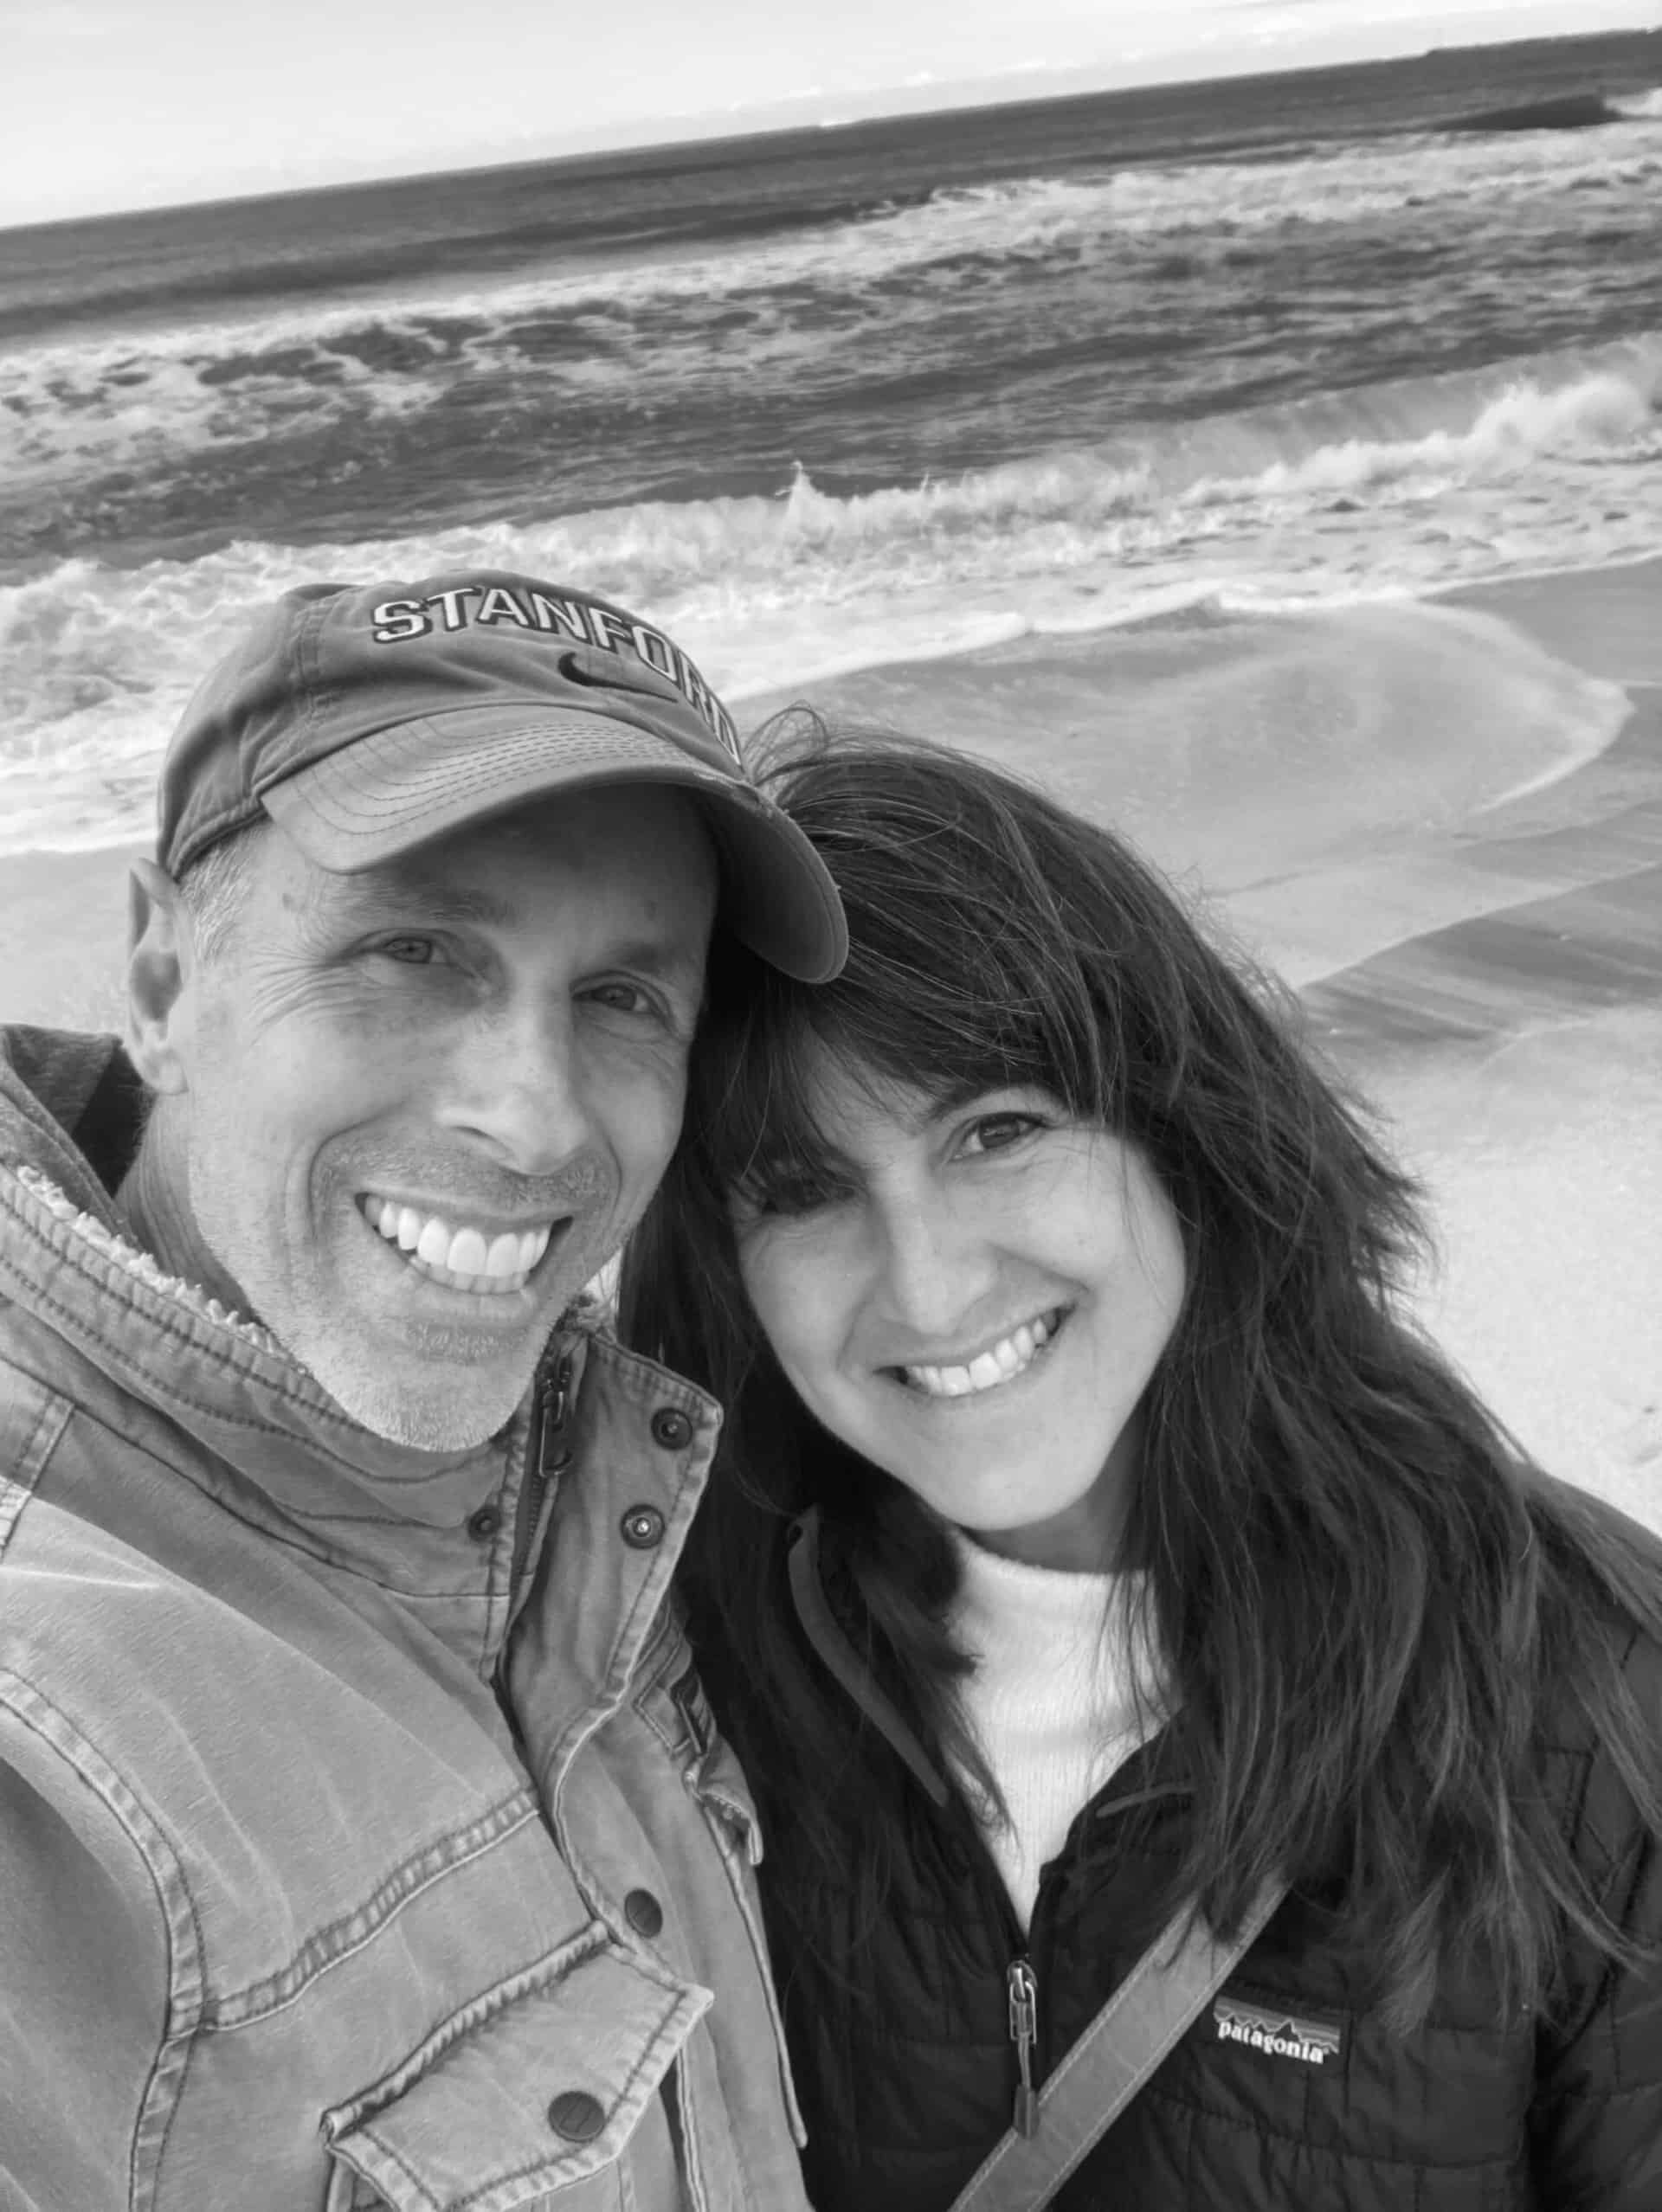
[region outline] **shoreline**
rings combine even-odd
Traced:
[[[1418,601],[1381,600],[1371,611],[1432,607],[1504,624],[1564,669],[1624,699],[1607,730],[1594,727],[1520,778],[1488,762],[1492,793],[1471,778],[1446,795],[1440,819],[1392,820],[1370,797],[1402,807],[1398,790],[1335,789],[1333,811],[1360,814],[1360,830],[1284,852],[1269,865],[1235,819],[1184,830],[1188,850],[1162,851],[1163,791],[1104,791],[1115,765],[1102,757],[1101,717],[1114,707],[1118,653],[1136,653],[1137,679],[1154,687],[1185,672],[1196,650],[1213,652],[1227,680],[1256,675],[1253,664],[1219,649],[1322,618],[1209,612],[1204,604],[1091,631],[1035,634],[934,658],[889,662],[802,688],[812,706],[986,751],[1124,829],[1240,948],[1289,981],[1342,1046],[1370,1054],[1406,1042],[1405,1024],[1433,1047],[1470,1032],[1430,974],[1475,965],[1531,1019],[1572,1012],[1583,1000],[1654,995],[1653,962],[1622,959],[1662,852],[1662,554],[1591,568],[1558,568],[1449,588]],[[126,866],[145,847],[127,841],[0,854],[0,962],[23,978],[33,1019],[108,1019],[126,930]],[[1060,711],[1033,730],[1034,675],[1049,668]],[[758,721],[800,697],[781,690],[752,700]],[[976,693],[980,721],[961,730],[966,685]],[[1551,948],[1573,938],[1589,948],[1581,965]],[[1337,767],[1365,767],[1359,745]],[[1314,769],[1296,804],[1308,812]],[[1615,887],[1600,912],[1599,886]],[[1083,712],[1082,732],[1061,726]],[[1270,728],[1265,756],[1282,736]],[[1492,1028],[1492,1004],[1477,1026]]]
[[[1613,736],[1596,729],[1517,777],[1489,762],[1492,793],[1469,781],[1449,794],[1441,820],[1394,820],[1367,805],[1371,796],[1401,808],[1400,791],[1361,792],[1337,782],[1330,796],[1333,850],[1292,848],[1267,868],[1241,860],[1264,822],[1185,825],[1185,849],[1161,849],[1170,793],[1145,788],[1103,796],[1102,717],[1112,711],[1121,655],[1136,654],[1137,680],[1155,686],[1192,669],[1196,651],[1218,659],[1221,682],[1259,672],[1234,647],[1324,617],[1221,613],[1205,603],[1088,631],[1034,634],[937,657],[892,662],[748,701],[757,721],[803,697],[815,707],[987,751],[1124,829],[1198,904],[1224,936],[1290,982],[1341,1051],[1375,1062],[1417,1042],[1433,1049],[1472,1033],[1449,986],[1462,966],[1477,968],[1527,1019],[1569,1014],[1583,999],[1654,994],[1648,963],[1623,965],[1621,948],[1662,852],[1662,554],[1595,567],[1539,569],[1370,608],[1435,608],[1504,624],[1562,668],[1627,697]],[[0,854],[0,964],[24,981],[29,1019],[79,1026],[109,1022],[118,1005],[129,860],[148,848],[127,841]],[[1032,687],[1049,673],[1048,719],[1032,733]],[[1591,948],[1581,968],[1554,948],[1572,937]],[[1350,810],[1363,821],[1346,848],[1342,816]],[[1492,1031],[1498,1005],[1486,1005],[1475,1026]],[[1597,887],[1624,884],[1600,913]],[[1369,643],[1383,666],[1395,641]],[[968,691],[979,719],[962,729]],[[1272,831],[1287,842],[1285,807]]]

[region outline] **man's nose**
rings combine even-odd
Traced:
[[[501,1165],[525,1177],[553,1174],[581,1156],[593,1141],[594,1130],[572,1010],[567,1002],[525,999],[476,1022],[452,1046],[437,1117],[442,1128],[475,1141]]]
[[[965,1314],[984,1296],[995,1270],[991,1248],[963,1209],[931,1193],[879,1205],[875,1226],[878,1256],[890,1319],[923,1340],[919,1346],[940,1347],[950,1340]]]

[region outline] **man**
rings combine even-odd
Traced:
[[[502,573],[290,593],[192,700],[162,770],[158,861],[135,868],[127,1043],[10,1032],[0,1071],[0,2196],[3,2212],[351,2212],[622,2205],[785,2212],[800,2204],[790,2101],[750,1885],[756,1829],[741,1777],[712,1727],[667,1601],[669,1576],[710,1457],[718,1415],[695,1391],[612,1344],[577,1296],[640,1214],[675,1145],[707,954],[728,932],[796,976],[828,978],[845,949],[836,895],[808,843],[749,780],[726,711],[664,634],[589,595]]]

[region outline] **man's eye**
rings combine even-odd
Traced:
[[[633,1014],[647,1013],[653,1011],[654,1003],[647,993],[637,985],[621,981],[599,984],[585,994],[590,1002],[613,1011]]]
[[[407,935],[384,940],[375,948],[382,955],[403,965],[429,965],[436,956],[436,947],[431,938],[416,935]]]

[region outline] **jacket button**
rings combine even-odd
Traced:
[[[551,2129],[567,2140],[577,2143],[590,2142],[601,2132],[605,2124],[605,2112],[600,2102],[590,2093],[572,2090],[557,2095],[549,2105],[547,2117]]]
[[[633,1549],[653,1549],[662,1540],[666,1526],[663,1514],[655,1508],[649,1505],[638,1505],[627,1511],[621,1521],[621,1531],[624,1542]]]
[[[499,1508],[493,1504],[480,1506],[470,1515],[466,1525],[468,1535],[477,1542],[486,1542],[494,1537],[500,1528],[502,1518]]]
[[[631,1928],[647,1940],[657,1937],[662,1930],[664,1917],[662,1907],[654,1895],[645,1888],[636,1888],[626,1894],[623,1908],[625,1916]]]
[[[691,1418],[680,1408],[664,1407],[656,1411],[651,1418],[650,1431],[655,1443],[667,1450],[681,1450],[690,1443],[693,1431]]]

